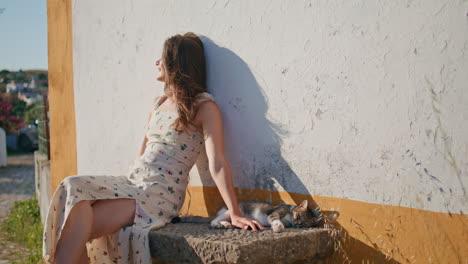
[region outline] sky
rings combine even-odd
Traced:
[[[0,0],[0,70],[6,69],[11,71],[35,69],[47,70],[48,66],[47,53],[47,17],[46,0]]]

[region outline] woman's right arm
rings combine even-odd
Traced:
[[[146,136],[147,128],[148,130],[149,122],[150,120],[157,103],[159,101],[160,97],[158,96],[153,100],[150,112],[149,112],[147,120],[145,127],[145,133],[138,155],[139,158],[144,153],[148,139]]]

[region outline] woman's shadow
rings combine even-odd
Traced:
[[[223,114],[224,144],[225,154],[232,170],[234,185],[238,187],[239,201],[262,199],[272,202],[282,201],[279,192],[283,195],[290,193],[298,193],[310,195],[309,191],[281,154],[282,138],[287,136],[288,132],[270,121],[266,115],[269,107],[276,107],[269,104],[267,98],[257,80],[261,76],[255,76],[245,61],[228,49],[221,47],[205,36],[199,36],[203,41],[207,66],[207,85],[209,92],[213,95]],[[196,164],[202,187],[215,186],[207,167],[206,153],[202,152]],[[213,192],[208,191],[204,192],[206,206],[210,215],[214,214],[222,203],[222,199],[213,199]],[[300,204],[299,199],[289,196],[296,204]],[[309,200],[309,204],[316,206],[315,202]]]
[[[301,203],[304,195],[308,198],[310,208],[316,208],[317,204],[311,197],[311,193],[298,176],[290,167],[287,161],[283,158],[281,153],[282,139],[288,135],[288,131],[271,122],[267,117],[268,107],[283,107],[269,105],[267,97],[256,79],[264,79],[260,75],[255,76],[247,64],[238,56],[228,49],[221,47],[205,36],[200,36],[204,45],[207,67],[207,87],[220,107],[223,114],[223,126],[224,132],[225,154],[232,170],[234,185],[238,187],[238,192],[239,201],[258,200],[274,202],[286,200],[294,201],[297,205]],[[342,261],[352,260],[359,262],[364,255],[383,263],[399,263],[393,259],[385,256],[379,251],[348,235],[346,230],[336,221],[333,227],[342,231],[343,252],[347,252],[349,257],[344,257],[340,254],[334,254],[328,259],[333,263],[338,259]],[[208,170],[208,161],[204,149],[200,154],[193,171],[200,175],[190,183],[197,182],[202,185],[204,202],[208,214],[213,216],[223,203],[222,199]],[[324,214],[333,214],[333,211],[329,211]],[[293,195],[297,193],[303,195]]]

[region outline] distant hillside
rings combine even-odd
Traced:
[[[42,74],[40,73],[47,74],[48,72],[48,70],[23,70],[23,72],[33,74]]]

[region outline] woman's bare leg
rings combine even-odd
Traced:
[[[57,245],[55,256],[55,264],[64,264],[66,263],[75,264],[79,262],[82,254],[82,249],[90,238],[92,229],[93,217],[92,201],[84,200],[77,203],[72,209],[68,216]]]
[[[90,263],[89,258],[87,253],[87,249],[86,244],[81,251],[81,255],[80,259],[79,264],[88,264]]]
[[[67,263],[89,263],[81,261],[89,261],[86,248],[86,243],[92,239],[105,235],[109,235],[118,230],[122,227],[133,223],[135,212],[135,200],[128,198],[120,198],[116,199],[85,200],[78,202],[72,209],[68,217],[57,246],[56,255],[56,264]]]
[[[92,239],[111,234],[118,230],[124,226],[133,224],[135,213],[135,200],[130,198],[120,198],[116,199],[101,199],[96,202],[93,206],[93,222],[90,240]]]

